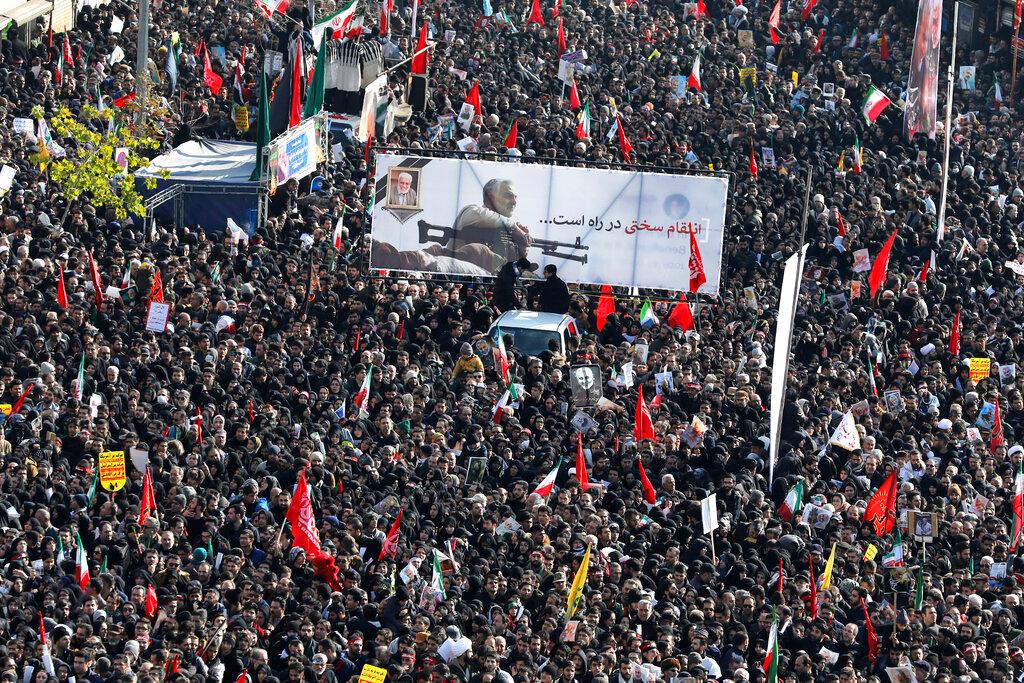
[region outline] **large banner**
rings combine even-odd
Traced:
[[[938,83],[939,51],[941,28],[942,0],[919,0],[917,23],[909,75],[906,103],[904,129],[908,139],[919,133],[924,133],[934,140],[936,132],[936,118]]]
[[[443,273],[470,276],[495,276],[506,263],[525,257],[538,266],[556,264],[559,276],[569,282],[683,290],[689,287],[690,232],[695,233],[707,280],[699,292],[717,296],[719,289],[728,182],[724,177],[679,175],[383,154],[376,161],[370,268]]]
[[[319,141],[320,129],[320,118],[309,118],[276,139],[270,144],[270,158],[269,163],[271,190],[293,178],[301,179],[315,172],[318,164],[324,161],[322,149]]]

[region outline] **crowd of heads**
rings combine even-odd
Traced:
[[[600,166],[623,161],[616,138],[605,138],[616,116],[633,143],[636,165],[731,172],[720,297],[694,306],[695,328],[641,327],[639,300],[623,295],[600,330],[594,292],[575,286],[567,310],[580,333],[563,348],[525,355],[510,336],[506,349],[521,396],[493,419],[504,385],[492,353],[492,283],[368,271],[367,158],[353,140],[323,166],[324,190],[310,192],[308,179],[276,188],[267,219],[249,239],[158,221],[152,229],[50,183],[38,141],[14,130],[13,119],[106,103],[133,92],[137,15],[124,3],[80,7],[68,36],[74,61],[54,80],[64,37],[48,40],[45,21],[9,28],[0,47],[0,158],[18,173],[0,203],[0,403],[17,407],[0,430],[0,683],[346,682],[383,672],[389,683],[680,683],[707,680],[1010,682],[1024,673],[1024,613],[1014,500],[1024,449],[1024,395],[1016,367],[1024,351],[1024,257],[1017,240],[1024,194],[1018,93],[1012,92],[1010,34],[991,11],[985,37],[962,36],[955,63],[976,66],[976,89],[955,91],[950,129],[941,123],[946,94],[939,77],[939,135],[904,135],[902,108],[918,6],[909,0],[820,0],[804,21],[799,3],[784,3],[777,46],[768,35],[773,2],[706,0],[709,17],[695,17],[695,6],[657,0],[578,2],[541,3],[546,25],[524,22],[530,3],[492,0],[486,21],[479,3],[423,0],[416,11],[432,32],[427,102],[376,146],[456,150],[427,130],[458,109],[475,80],[485,108],[469,131],[482,152],[504,154],[505,131],[518,120],[518,155]],[[310,25],[305,5],[268,19],[256,4],[184,1],[151,6],[150,58],[164,151],[192,136],[253,140],[235,121],[231,79],[240,60],[250,121],[255,121],[263,54]],[[804,233],[808,249],[795,326],[778,455],[770,477],[769,400],[782,267]],[[286,515],[300,473],[305,473],[322,547],[340,571],[329,583],[293,540]],[[571,51],[586,50],[575,81],[593,116],[592,138],[577,138],[577,117],[557,79],[559,22]],[[899,541],[865,521],[867,502],[894,470],[904,566],[882,566]],[[607,408],[585,410],[597,424],[579,436],[569,368],[599,364]],[[412,52],[412,6],[396,2],[386,38],[376,35],[377,6],[366,8],[366,41],[381,41],[392,64]],[[887,276],[871,299],[858,251],[874,257],[896,230]],[[125,451],[127,483],[117,492],[96,485],[101,453]],[[171,314],[164,332],[146,330],[147,306],[158,273]],[[850,451],[827,443],[843,414],[855,408],[860,447]],[[652,407],[656,440],[634,440],[634,409],[641,387]],[[212,62],[228,84],[217,94],[204,87],[199,41],[225,54]],[[860,112],[869,85],[895,102],[871,125]],[[952,136],[944,235],[937,233],[945,134]],[[787,521],[778,508],[800,481],[805,509]],[[716,493],[719,527],[704,534],[701,501]],[[703,91],[676,91],[700,53]],[[166,70],[167,49],[183,47],[173,91]],[[675,295],[645,291],[665,322]],[[103,283],[120,289],[96,304],[91,259]],[[391,71],[389,90],[403,97],[408,64]],[[589,547],[580,600],[570,608],[569,593]],[[591,487],[568,470],[582,448]],[[147,468],[157,509],[141,515]],[[907,525],[906,510],[933,525],[930,537]],[[777,624],[777,660],[764,669],[772,625]],[[560,461],[551,494],[532,493]],[[859,174],[848,163],[857,140],[864,151]],[[401,510],[397,551],[384,543]],[[971,359],[989,358],[988,375],[972,375]],[[695,417],[708,428],[699,440],[686,431]],[[359,406],[355,396],[371,372],[370,396]],[[652,481],[656,502],[647,503],[640,471]],[[344,245],[336,252],[331,233],[341,219]],[[814,176],[804,232],[804,186]],[[942,44],[943,75],[951,53],[948,30]],[[630,361],[635,381],[618,381]],[[62,276],[69,303],[57,301]],[[656,389],[655,373],[674,381]]]

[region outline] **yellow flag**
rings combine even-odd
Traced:
[[[579,601],[582,595],[582,591],[588,574],[591,547],[589,543],[571,585],[568,597],[566,620],[571,620],[576,610]]]
[[[876,546],[872,544],[869,544],[864,554],[863,560],[869,561],[874,559],[876,555],[878,550]]]
[[[792,76],[791,76],[793,83],[794,87],[797,87],[799,83],[799,75],[797,71],[792,71]]]
[[[826,564],[822,577],[820,586],[822,590],[827,589],[830,587],[832,573],[834,564],[836,549],[836,542],[834,542],[832,546],[831,552]]]
[[[709,163],[708,166],[709,170],[714,171],[714,165],[713,163]]]

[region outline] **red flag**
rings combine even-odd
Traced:
[[[474,116],[483,114],[482,105],[480,96],[479,83],[475,80],[473,85],[466,97],[465,103],[474,106]]]
[[[890,51],[887,36],[883,33],[880,40],[880,56],[883,61],[888,61],[890,58]]]
[[[128,103],[136,99],[137,95],[135,91],[129,93],[114,99],[112,102],[115,107],[120,109],[124,107]]]
[[[398,514],[388,533],[377,560],[380,561],[386,558],[396,557],[400,533],[400,528],[404,510],[400,509]]]
[[[90,272],[93,285],[96,304],[98,308],[102,309],[103,297],[103,291],[99,273],[94,257],[93,249],[89,251],[90,268]]]
[[[557,40],[558,38],[559,57],[567,51],[567,43],[563,23],[559,18]]]
[[[586,463],[582,441],[582,434],[577,432],[577,438],[576,477],[581,486],[581,490],[585,492],[593,488],[601,488],[601,484],[590,483],[586,467]]]
[[[540,0],[533,0],[531,10],[526,24],[537,23],[543,26],[545,25],[540,4]]]
[[[238,677],[234,683],[248,683],[248,672],[245,668]]]
[[[405,321],[403,318],[400,322],[396,332],[396,337],[398,340],[402,340],[404,336],[404,327]]]
[[[635,411],[635,430],[634,435],[637,442],[647,439],[656,440],[650,411],[644,399],[642,386],[640,386]]]
[[[320,555],[321,545],[313,511],[305,470],[304,468],[299,474],[296,488],[286,514],[286,519],[291,525],[291,530],[293,538],[293,546],[304,550],[308,556]]]
[[[156,504],[151,472],[148,466],[144,474],[143,489],[140,502],[140,507],[139,522],[140,526],[144,525],[150,514],[156,512]]]
[[[49,18],[48,39],[48,61],[52,61],[52,57],[53,39],[54,35],[53,30],[53,16],[54,12],[51,11]]]
[[[710,19],[710,16],[705,3],[705,0],[698,0],[697,5],[695,17],[699,20],[703,17]]]
[[[145,613],[148,618],[152,619],[156,614],[158,610],[158,598],[153,585],[148,583],[145,601]]]
[[[223,78],[213,70],[208,49],[204,49],[204,84],[210,88],[211,92],[214,96],[218,95],[221,89],[223,82]]]
[[[784,585],[784,568],[783,559],[780,557],[778,561],[779,565],[778,574],[778,591],[781,595],[783,593]]]
[[[201,447],[203,440],[203,417],[201,407],[197,405],[196,410],[197,439],[196,443]]]
[[[73,55],[71,48],[69,37],[67,33],[64,34],[63,51],[63,56],[64,62],[68,65],[73,67],[75,65]]]
[[[506,149],[510,149],[517,148],[518,128],[518,120],[514,119],[505,140],[504,145]]]
[[[895,526],[896,515],[895,510],[897,491],[896,469],[893,471],[868,502],[864,517],[865,521],[871,521],[877,536],[882,536],[891,531]]]
[[[707,282],[701,254],[699,248],[694,232],[691,228],[690,235],[689,274],[689,291],[694,293],[698,291],[701,286]]]
[[[196,48],[195,52],[195,56],[197,59],[201,57],[205,51],[206,47],[205,40],[201,38]]]
[[[847,235],[847,231],[841,212],[837,211],[838,223],[838,234],[840,237],[844,237]]]
[[[816,42],[813,52],[816,54],[820,53],[823,44],[825,33],[825,29],[821,28],[819,31]]]
[[[626,136],[620,119],[616,116],[617,129],[620,148],[624,160],[628,163],[632,163],[631,154],[633,148],[630,142]]]
[[[302,39],[296,41],[296,48],[292,72],[292,88],[289,115],[289,128],[298,125],[302,119],[302,95],[303,91],[302,82],[302,76],[304,71],[303,60]],[[209,57],[207,53],[206,61],[209,65]]]
[[[371,150],[373,146],[374,138],[372,134],[368,138],[366,144],[364,148],[364,162],[367,166],[368,169],[370,160]]]
[[[570,96],[570,109],[574,110],[578,109],[582,106],[581,101],[579,97],[577,88],[574,77],[571,81]]]
[[[957,310],[954,318],[949,345],[949,351],[951,355],[958,356],[960,352],[961,322],[961,311]]]
[[[810,611],[812,619],[817,619],[818,613],[817,586],[814,571],[813,560],[813,556],[808,555],[809,565],[810,589]]]
[[[16,415],[20,412],[27,397],[34,387],[34,383],[29,383],[22,393],[11,407],[11,415]]]
[[[169,660],[167,668],[167,675],[169,676],[178,673],[180,664],[180,654],[174,654],[174,656]]]
[[[750,173],[753,178],[758,178],[758,167],[754,153],[753,143],[751,143],[750,153],[749,160],[748,169]]]
[[[154,274],[153,283],[148,296],[148,302],[164,303],[164,297],[162,289],[162,282],[161,271],[156,267]]]
[[[871,663],[875,663],[878,659],[879,655],[879,648],[878,639],[876,634],[866,605],[866,601],[862,597],[862,605],[865,617],[865,627],[867,632],[868,658]]]
[[[426,75],[428,67],[427,36],[427,25],[425,22],[421,28],[415,53],[412,59],[410,72],[414,75]]]
[[[353,344],[353,350],[359,350],[361,346],[361,329],[356,327],[356,331],[355,338]]]
[[[612,293],[612,289],[610,285],[602,285],[599,299],[596,311],[596,323],[598,331],[603,331],[609,316],[615,312],[615,302]]]
[[[769,24],[770,36],[773,44],[779,44],[780,38],[776,31],[780,27],[781,9],[781,0],[777,0],[777,1],[769,19]]]
[[[896,227],[884,245],[873,263],[869,278],[870,290],[872,300],[876,297],[878,291],[886,279],[888,265],[892,248],[899,229]]]
[[[689,304],[685,298],[685,295],[681,295],[680,300],[673,308],[668,318],[667,323],[670,327],[680,327],[684,332],[694,329],[694,322]]]
[[[638,458],[637,462],[639,467],[640,476],[643,488],[643,493],[645,502],[651,505],[655,505],[657,501],[656,492],[651,482],[648,477],[643,464],[642,458]]]
[[[255,421],[255,416],[254,405],[252,399],[249,399],[248,404],[248,420],[251,425]]]
[[[804,0],[801,16],[802,21],[806,21],[808,20],[813,9],[817,3],[817,0]]]
[[[57,299],[58,303],[62,308],[67,309],[69,305],[69,301],[67,293],[63,269],[63,267],[59,264],[59,274],[57,290]]]
[[[388,21],[389,17],[387,9],[387,3],[382,3],[380,17],[379,26],[380,24],[379,32],[382,37],[387,35],[388,31]]]
[[[560,16],[560,11],[562,0],[556,0],[554,8],[552,12],[552,18],[556,18]]]
[[[1022,14],[1024,14],[1022,11],[1022,7],[1024,7],[1024,2],[1021,0],[1017,0],[1015,4],[1014,17],[1014,28],[1013,32],[1015,36],[1018,34],[1022,20]]]
[[[990,445],[990,452],[994,453],[999,446],[1005,443],[1003,427],[1001,419],[1000,399],[997,397],[995,401],[994,414],[994,425],[991,434]]]

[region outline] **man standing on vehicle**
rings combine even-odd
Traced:
[[[540,311],[548,313],[565,314],[568,310],[570,302],[570,295],[567,285],[557,274],[557,266],[548,263],[543,270],[544,280],[533,285],[530,289],[529,296],[531,301],[536,297],[539,301]]]

